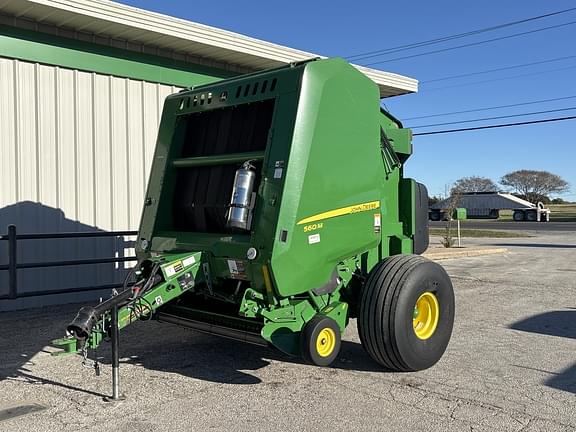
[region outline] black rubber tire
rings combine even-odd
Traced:
[[[518,222],[526,220],[525,219],[525,212],[523,211],[514,211],[513,216],[513,220]]]
[[[429,219],[432,221],[440,221],[442,217],[442,213],[438,211],[431,211],[429,214]]]
[[[537,221],[537,211],[535,210],[527,210],[525,213],[526,222],[527,221],[533,222]]]
[[[358,322],[358,329],[362,346],[375,361],[389,370],[406,372],[427,369],[439,361],[446,349],[452,333],[455,305],[453,288],[449,276],[441,266],[425,258],[415,255],[398,255],[383,260],[372,269],[363,287]],[[419,339],[414,331],[413,324],[414,305],[423,292],[433,292],[439,303],[439,318],[435,332],[426,340]]]
[[[341,348],[341,333],[338,324],[331,318],[321,315],[316,315],[309,321],[305,325],[300,335],[301,351],[302,356],[305,361],[311,364],[319,366],[328,366],[334,362],[338,356]],[[330,355],[324,357],[319,354],[316,347],[316,341],[321,331],[326,328],[331,328],[335,335],[335,345]]]

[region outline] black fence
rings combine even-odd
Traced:
[[[18,240],[42,240],[87,238],[133,236],[137,235],[137,231],[120,231],[106,232],[102,231],[92,232],[62,233],[22,234],[17,234],[17,230],[15,225],[9,225],[7,235],[0,235],[0,241],[8,241],[8,264],[0,265],[0,271],[8,271],[8,279],[9,291],[7,295],[0,295],[0,300],[58,294],[106,289],[118,288],[122,284],[110,284],[86,287],[75,287],[52,290],[46,290],[18,293],[18,270],[25,269],[87,265],[92,265],[112,263],[120,263],[132,261],[136,261],[136,256],[70,260],[66,260],[42,262],[31,262],[19,263],[17,258],[18,244]]]

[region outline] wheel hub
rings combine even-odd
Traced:
[[[430,338],[434,333],[437,327],[440,311],[438,299],[432,292],[424,292],[418,299],[414,307],[413,316],[413,328],[416,335],[419,339],[425,340]]]
[[[324,328],[319,332],[316,342],[316,349],[318,353],[321,357],[328,357],[333,351],[336,345],[336,336],[334,331],[330,328]]]

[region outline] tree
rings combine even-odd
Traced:
[[[526,170],[519,170],[506,174],[501,178],[500,183],[513,189],[519,194],[524,196],[529,201],[535,203],[542,200],[543,196],[547,198],[550,193],[562,193],[567,191],[569,184],[559,176],[546,171]]]
[[[555,198],[551,200],[551,204],[567,204],[567,202],[561,198]]]
[[[465,177],[458,180],[453,184],[451,191],[451,195],[472,192],[497,192],[498,188],[496,184],[490,179],[485,177],[475,176],[471,176],[469,177]]]
[[[457,187],[453,186],[451,189],[451,195],[446,201],[444,210],[448,218],[445,229],[445,232],[442,238],[441,244],[446,248],[451,248],[454,244],[454,239],[452,235],[452,224],[454,211],[458,208],[461,198],[461,191]]]

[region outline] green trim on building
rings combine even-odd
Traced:
[[[186,87],[213,82],[219,79],[234,76],[238,73],[188,63],[167,58],[91,43],[13,27],[0,24],[0,57],[5,57],[57,66],[158,83]]]

